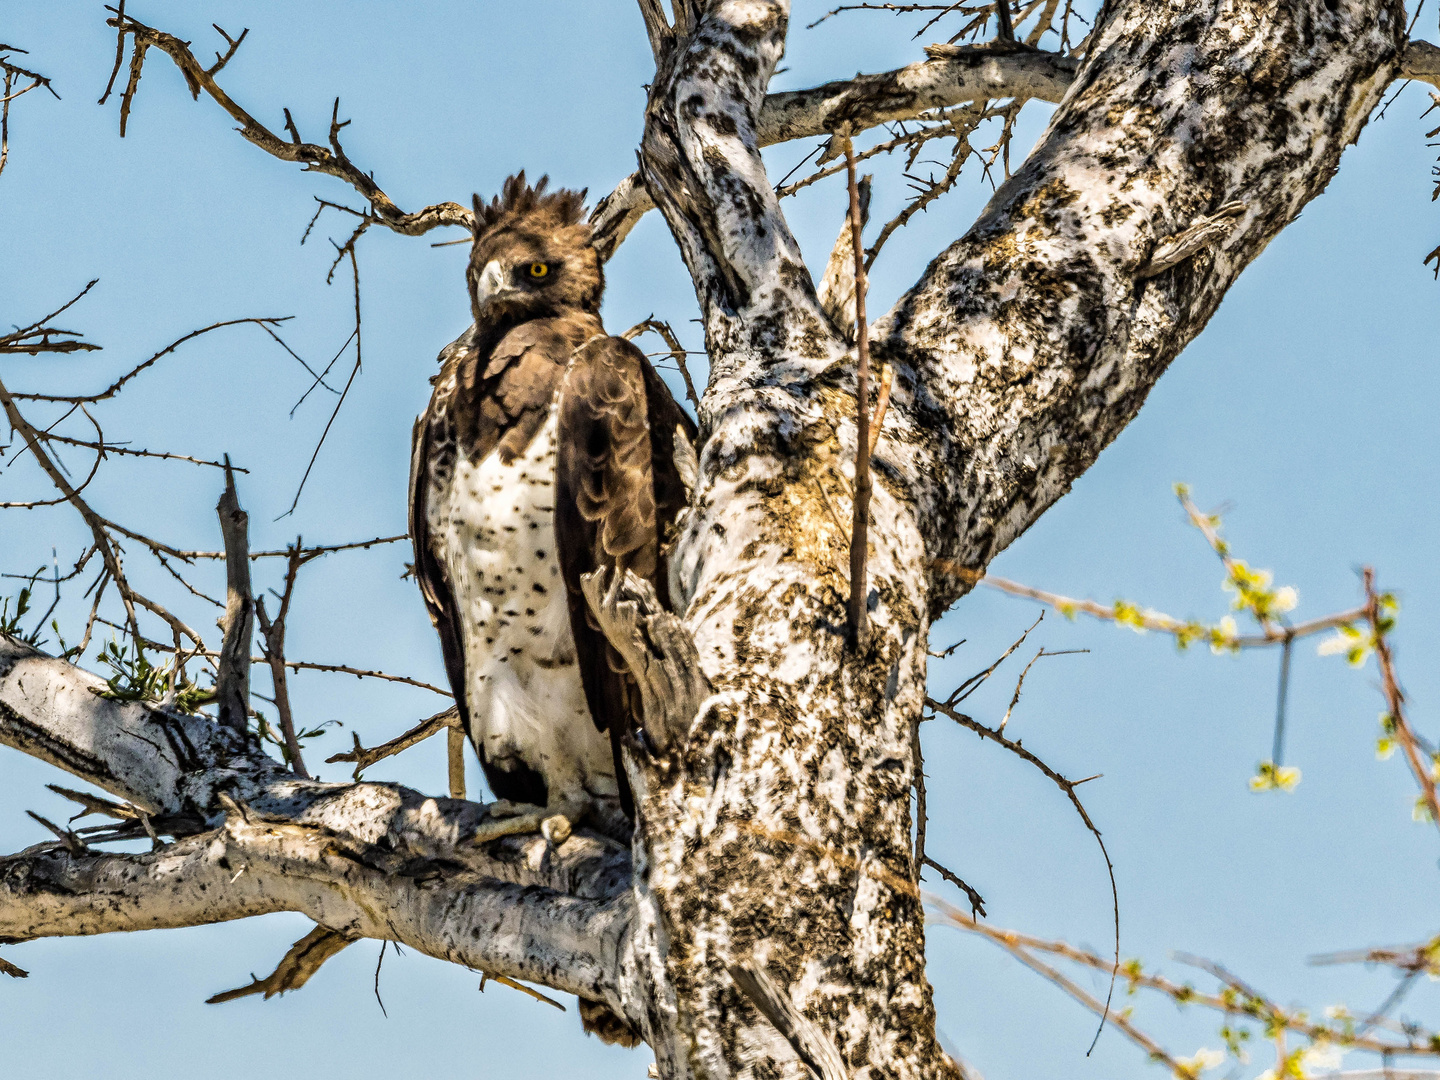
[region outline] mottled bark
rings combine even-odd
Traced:
[[[712,375],[702,406],[701,486],[675,561],[689,625],[716,694],[697,720],[679,770],[666,773],[635,762],[643,812],[637,852],[641,945],[655,954],[656,1019],[673,1025],[656,1044],[664,1075],[805,1075],[807,1067],[729,978],[726,966],[757,958],[799,1011],[833,1039],[852,1075],[915,1077],[955,1073],[936,1043],[918,899],[911,883],[909,795],[929,621],[968,589],[972,576],[1058,498],[1132,417],[1167,364],[1198,333],[1236,276],[1326,183],[1398,67],[1404,24],[1400,4],[1327,0],[1291,5],[1135,1],[1116,5],[1037,149],[964,238],[948,249],[874,329],[875,354],[896,370],[894,401],[879,448],[869,563],[871,642],[860,656],[844,651],[848,498],[854,457],[854,357],[822,311],[759,160],[758,107],[783,45],[788,6],[779,0],[711,3],[695,32],[661,59],[647,120],[641,174],[679,242],[704,313]]]
[[[647,24],[657,55],[638,178],[611,208],[617,223],[651,200],[663,211],[697,287],[711,363],[697,489],[672,561],[672,590],[691,643],[635,596],[606,623],[646,673],[653,701],[674,686],[657,757],[629,748],[639,816],[632,852],[583,833],[551,852],[540,838],[469,842],[492,809],[383,784],[326,785],[298,778],[213,721],[97,698],[95,677],[0,638],[0,741],[64,768],[132,803],[177,839],[146,855],[100,855],[72,843],[0,859],[0,941],[214,921],[276,910],[298,910],[346,937],[394,937],[430,954],[601,1000],[651,1043],[662,1077],[958,1076],[936,1041],[908,811],[929,624],[1084,471],[1136,412],[1163,370],[1202,328],[1236,277],[1327,183],[1389,81],[1399,76],[1437,79],[1437,49],[1404,44],[1404,14],[1397,0],[1300,0],[1280,7],[1239,0],[1121,0],[1109,13],[1037,148],[971,227],[870,332],[875,358],[895,371],[891,405],[875,455],[865,649],[846,650],[850,500],[856,445],[853,347],[821,305],[758,154],[768,140],[814,133],[1031,78],[1035,96],[1058,95],[1070,73],[1062,62],[1026,52],[977,62],[973,84],[939,61],[791,96],[764,93],[785,46],[786,0],[676,0],[674,27],[646,0]]]

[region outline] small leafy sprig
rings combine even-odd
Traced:
[[[193,713],[214,698],[213,688],[199,688],[181,672],[177,683],[175,669],[168,667],[157,667],[151,664],[142,648],[128,641],[124,646],[112,639],[100,653],[98,660],[114,673],[107,681],[105,690],[96,690],[97,695],[108,700],[164,705],[181,712]]]
[[[35,629],[26,634],[21,625],[30,608],[32,592],[31,587],[22,587],[15,598],[13,613],[11,609],[11,597],[0,598],[0,634],[32,646],[38,646],[41,642],[41,627],[37,625]]]
[[[256,734],[261,741],[270,743],[280,750],[287,767],[293,767],[289,745],[282,732],[268,720],[260,710],[251,710],[256,724]],[[312,728],[297,731],[295,737],[298,744],[319,736],[330,726],[344,727],[343,722],[332,718]]]

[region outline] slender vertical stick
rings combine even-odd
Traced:
[[[263,600],[257,601],[256,612],[260,625],[264,648],[264,656],[271,670],[275,702],[287,758],[292,770],[301,778],[311,778],[304,763],[294,723],[289,697],[284,654],[284,643],[288,612],[299,569],[303,563],[301,538],[297,537],[295,545],[289,548],[285,586],[277,616],[273,623],[268,619]]]
[[[1009,0],[995,0],[995,9],[998,23],[997,32],[998,39],[1005,41],[1015,41],[1015,36],[1009,6]]]
[[[464,750],[466,741],[465,734],[457,724],[452,724],[447,731],[448,777],[451,798],[464,799],[466,795]]]
[[[913,737],[913,766],[915,775],[916,805],[915,878],[919,883],[921,871],[926,859],[925,853],[928,810],[920,727],[923,716],[916,718]]]
[[[853,143],[847,135],[844,140],[849,195],[852,242],[855,263],[855,307],[857,352],[856,407],[857,428],[852,533],[850,556],[850,593],[848,607],[848,624],[850,644],[857,653],[863,651],[866,641],[866,564],[869,509],[872,487],[869,467],[870,433],[868,336],[865,302],[867,282],[864,269],[863,228]]]
[[[219,661],[216,688],[219,723],[243,735],[248,725],[250,655],[254,610],[249,571],[248,515],[240,508],[228,455],[225,459],[226,485],[217,507],[226,556],[227,574],[227,605],[222,623],[224,631]]]

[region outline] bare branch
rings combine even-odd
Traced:
[[[269,619],[262,599],[257,602],[256,613],[262,634],[264,655],[271,671],[275,702],[282,734],[287,764],[302,778],[309,778],[303,759],[290,705],[284,657],[284,643],[288,614],[299,570],[304,563],[318,555],[304,556],[301,538],[297,537],[296,543],[290,549],[284,586],[277,615],[273,623]]]
[[[1109,1009],[1120,964],[1119,948],[1120,934],[1118,888],[1115,879],[1113,865],[1100,832],[1088,815],[1075,790],[1080,784],[1097,777],[1090,777],[1080,781],[1070,781],[1052,769],[1037,756],[1017,742],[1010,740],[998,731],[989,728],[960,713],[952,707],[927,696],[925,700],[926,706],[1004,747],[1036,767],[1064,792],[1084,824],[1096,840],[1107,867],[1111,887],[1114,918],[1114,959],[1111,968],[1110,985],[1101,1015],[1100,1027],[1095,1034],[1096,1041],[1110,1014]]]
[[[191,340],[222,328],[250,324],[257,325],[267,329],[289,320],[294,316],[277,317],[241,318],[218,322],[186,334],[129,371],[100,393],[88,395],[52,395],[33,393],[16,393],[15,400],[75,404],[89,404],[113,398],[126,384],[158,361]]]
[[[379,761],[399,753],[443,731],[458,733],[460,738],[464,739],[464,733],[460,730],[458,708],[452,707],[428,718],[398,737],[374,748],[367,749],[362,746],[358,734],[354,735],[354,750],[326,758],[326,763],[355,763],[353,778],[359,780],[363,771]]]
[[[262,993],[264,999],[303,987],[325,962],[353,943],[354,939],[322,926],[318,925],[293,945],[270,975],[262,979],[253,977],[249,985],[217,994],[207,999],[206,1004],[218,1004]]]
[[[652,316],[630,328],[621,335],[627,340],[632,340],[647,331],[656,333],[662,337],[671,351],[670,355],[677,365],[685,386],[687,398],[698,412],[700,400],[689,372],[686,357],[687,353],[669,323],[656,319]]]
[[[438,227],[451,225],[473,229],[473,215],[469,210],[453,201],[429,206],[411,214],[401,210],[375,182],[371,176],[347,158],[337,135],[346,122],[332,121],[329,148],[301,141],[292,121],[287,123],[292,139],[282,139],[246,111],[218,86],[213,77],[234,53],[240,41],[227,38],[231,45],[222,62],[209,69],[203,68],[184,41],[142,23],[112,7],[116,14],[106,22],[123,37],[128,34],[134,41],[131,81],[122,99],[121,135],[138,83],[145,50],[152,46],[166,53],[180,69],[195,99],[203,92],[237,121],[241,136],[278,159],[300,164],[305,170],[319,172],[343,180],[369,202],[375,222],[404,235],[420,235]]]

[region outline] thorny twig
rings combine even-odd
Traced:
[[[134,39],[130,81],[121,98],[121,134],[137,91],[146,49],[154,46],[167,54],[180,70],[194,99],[204,92],[240,125],[238,130],[243,137],[272,156],[339,179],[348,184],[370,203],[372,221],[404,235],[420,235],[437,227],[452,225],[473,229],[473,215],[468,209],[454,202],[435,204],[413,213],[402,212],[367,172],[350,161],[339,141],[338,98],[329,135],[329,148],[304,142],[286,111],[288,141],[264,126],[220,88],[213,78],[235,53],[246,34],[234,39],[220,30],[230,49],[212,68],[204,68],[194,56],[187,43],[167,33],[148,26],[124,13],[123,3],[106,22],[118,31],[117,72],[126,35]]]
[[[55,395],[35,393],[14,393],[15,400],[79,405],[96,403],[112,398],[122,390],[125,385],[167,355],[174,352],[182,345],[196,338],[222,328],[249,324],[262,326],[268,330],[294,317],[252,317],[220,321],[186,334],[173,342],[130,370],[105,389],[97,393],[86,395]],[[90,290],[88,285],[71,303],[72,304]],[[31,350],[22,348],[10,351],[26,352]],[[5,338],[0,338],[0,345],[4,342]]]
[[[42,353],[67,353],[79,351],[99,351],[101,346],[78,340],[79,332],[66,330],[48,325],[50,321],[82,299],[98,283],[98,279],[91,279],[83,289],[59,308],[38,320],[4,335],[0,335],[0,353],[22,353],[32,355]],[[57,338],[72,340],[53,340]]]
[[[933,711],[944,715],[981,736],[997,743],[1036,767],[1066,794],[1086,827],[1095,838],[1106,863],[1111,888],[1114,919],[1114,963],[1112,969],[1110,986],[1101,1016],[1101,1024],[1096,1033],[1096,1041],[1109,1015],[1109,1008],[1113,995],[1115,979],[1119,969],[1119,918],[1118,889],[1115,879],[1113,865],[1100,832],[1087,813],[1075,790],[1078,786],[1098,777],[1088,777],[1078,781],[1071,781],[1054,770],[1037,756],[1017,742],[959,712],[950,705],[927,696],[924,704]]]
[[[1404,702],[1405,696],[1398,683],[1387,635],[1390,628],[1390,620],[1382,613],[1379,595],[1374,590],[1374,570],[1366,566],[1361,573],[1366,597],[1366,618],[1371,628],[1373,645],[1382,680],[1382,688],[1388,707],[1388,725],[1400,743],[1409,766],[1421,791],[1423,801],[1431,821],[1440,829],[1440,811],[1434,775],[1421,759],[1418,739],[1405,714]]]
[[[269,618],[262,598],[257,599],[256,612],[261,634],[263,654],[271,671],[274,699],[283,738],[283,748],[287,763],[298,776],[305,778],[311,777],[305,766],[294,722],[289,698],[284,653],[284,647],[287,619],[299,570],[308,561],[319,555],[304,556],[302,540],[298,536],[295,545],[290,548],[283,591],[279,596],[279,606],[274,621]]]
[[[8,157],[9,114],[12,101],[35,89],[43,87],[58,100],[59,96],[52,86],[49,78],[10,62],[7,53],[23,53],[27,51],[11,45],[0,44],[0,78],[0,173],[4,170]],[[15,90],[16,81],[29,78],[30,84]]]
[[[458,708],[452,707],[428,718],[396,738],[374,748],[366,748],[361,744],[358,734],[353,733],[354,747],[352,751],[334,755],[326,759],[326,764],[343,763],[355,763],[353,779],[359,781],[363,771],[379,761],[399,753],[443,731],[459,731],[459,719]]]
[[[656,333],[662,337],[670,350],[670,355],[677,365],[685,386],[687,398],[698,412],[700,405],[700,399],[687,367],[686,357],[687,353],[671,327],[667,322],[655,319],[653,315],[624,332],[621,336],[628,340],[633,340],[647,331]]]

